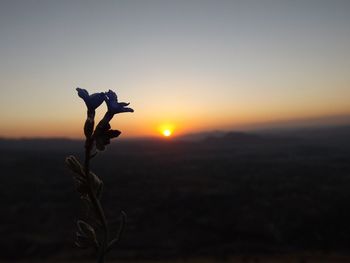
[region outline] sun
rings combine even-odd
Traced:
[[[159,134],[163,137],[168,139],[174,136],[174,132],[176,128],[176,127],[173,123],[169,122],[164,122],[158,126],[157,129],[158,134]]]
[[[164,129],[162,132],[163,136],[166,137],[170,137],[172,135],[172,131],[169,129]]]

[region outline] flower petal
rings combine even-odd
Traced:
[[[78,93],[78,96],[81,98],[85,101],[89,98],[89,94],[87,90],[79,88],[78,86],[76,89]]]
[[[105,93],[108,98],[108,100],[118,102],[118,100],[117,96],[115,92],[111,90],[109,90],[109,91]]]
[[[106,95],[105,99],[106,105],[107,103],[108,112],[112,115],[119,113],[126,112],[134,112],[134,110],[130,108],[125,107],[127,106],[131,103],[121,102],[120,103],[117,101],[117,97],[116,93],[111,90],[110,90],[104,94]]]
[[[105,98],[105,97],[104,93],[100,92],[102,93],[96,93],[92,94],[89,98],[89,106],[94,109],[98,108],[103,102]]]
[[[88,91],[84,89],[78,88],[76,88],[79,97],[83,99],[88,109],[89,110],[93,111],[101,105],[105,99],[105,95],[103,92],[99,93],[95,93],[91,95],[89,95]]]
[[[122,110],[122,112],[133,112],[135,111],[131,108],[127,107],[123,107]]]

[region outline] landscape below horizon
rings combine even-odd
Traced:
[[[107,258],[122,260],[182,260],[207,259],[222,260],[240,257],[241,262],[273,262],[263,259],[279,256],[296,257],[297,262],[308,262],[305,258],[317,257],[321,260],[312,262],[339,262],[335,260],[325,260],[331,255],[342,255],[342,262],[347,262],[350,258],[350,126],[327,127],[249,132],[210,132],[169,139],[115,140],[108,148],[93,159],[92,168],[105,182],[102,202],[113,231],[117,231],[120,211],[125,210],[128,216],[126,231],[118,246]],[[1,262],[32,260],[50,262],[87,260],[91,255],[91,251],[74,248],[75,222],[85,214],[75,191],[71,174],[64,164],[65,157],[72,154],[83,159],[83,144],[82,140],[56,139],[0,139],[1,196],[0,229]]]

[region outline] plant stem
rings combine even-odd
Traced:
[[[100,202],[96,196],[95,192],[94,192],[92,184],[93,184],[92,179],[90,173],[90,166],[91,152],[93,143],[93,139],[90,137],[91,138],[86,138],[85,147],[85,152],[84,169],[87,180],[89,196],[90,200],[92,203],[94,209],[102,224],[103,232],[103,238],[102,242],[99,247],[97,263],[104,263],[104,260],[106,251],[108,244],[108,240],[109,232],[106,218],[102,207]]]

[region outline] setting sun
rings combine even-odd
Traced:
[[[157,131],[158,129],[158,132],[164,137],[168,137],[166,138],[172,137],[175,129],[175,125],[171,122],[164,122],[163,124],[159,125]]]
[[[164,131],[162,132],[165,137],[167,137],[171,136],[172,132],[172,131],[168,129],[164,129],[166,130],[162,130]]]

